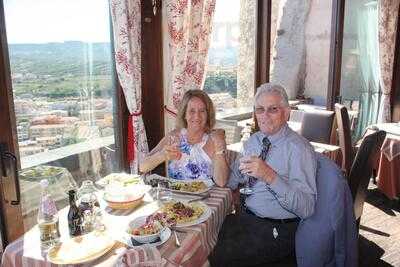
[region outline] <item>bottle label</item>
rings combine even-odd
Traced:
[[[42,210],[45,216],[52,216],[57,214],[57,209],[55,204],[53,200],[47,196],[45,196],[42,201],[41,206],[42,204]]]

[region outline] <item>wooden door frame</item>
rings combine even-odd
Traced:
[[[331,35],[328,76],[328,83],[327,102],[326,106],[327,110],[334,110],[334,105],[337,101],[340,94],[341,69],[342,61],[343,34],[344,24],[345,0],[333,0],[332,3]]]
[[[5,143],[8,152],[18,155],[17,137],[14,110],[10,65],[9,61],[8,48],[5,25],[5,18],[3,0],[0,0],[0,115],[0,124],[2,129],[0,132],[0,143]],[[0,212],[0,216],[3,216],[7,235],[3,239],[4,243],[6,244],[16,239],[23,234],[24,230],[21,205],[12,205],[4,196],[9,192],[14,192],[14,181],[5,177],[0,174],[1,179],[0,186],[2,206],[3,210]]]
[[[394,122],[399,122],[400,120],[400,7],[398,13],[397,25],[396,40],[393,65],[393,76],[391,88],[391,93],[390,97],[391,103],[391,113],[392,115],[391,120]]]
[[[256,88],[262,84],[269,82],[270,78],[270,62],[271,46],[270,48],[271,40],[271,18],[272,0],[258,0],[257,5],[257,30],[256,37],[256,65],[255,86],[254,90],[256,91]]]

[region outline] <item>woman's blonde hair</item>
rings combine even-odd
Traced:
[[[200,99],[205,105],[207,114],[206,131],[212,130],[215,124],[215,111],[213,103],[207,93],[201,90],[188,90],[184,95],[181,101],[178,111],[176,120],[176,124],[177,128],[187,128],[187,122],[185,118],[186,113],[187,109],[188,103],[192,98],[196,97]]]

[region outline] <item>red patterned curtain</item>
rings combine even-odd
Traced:
[[[202,89],[204,82],[206,65],[212,27],[212,22],[216,0],[167,0],[163,2],[164,31],[166,34],[164,40],[164,70],[166,89],[165,98],[167,119],[171,120],[176,112],[183,95],[188,89]],[[172,129],[171,123],[167,123],[167,129]]]
[[[141,0],[110,0],[114,39],[115,61],[119,81],[122,87],[127,105],[130,113],[128,134],[128,159],[131,167],[131,171],[137,172],[140,157],[148,152],[148,146],[147,139],[142,117],[141,96],[141,88],[142,84],[141,77]]]
[[[382,96],[378,116],[378,122],[387,122],[391,121],[390,97],[393,75],[393,62],[395,49],[398,15],[400,0],[379,0],[379,13],[378,17],[379,29],[379,56],[381,77],[380,81],[380,85],[382,89]]]

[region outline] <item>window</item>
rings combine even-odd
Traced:
[[[78,185],[85,179],[95,180],[113,171],[118,167],[115,150],[114,125],[114,100],[115,88],[113,80],[113,67],[110,39],[109,9],[107,0],[39,0],[35,1],[23,0],[4,0],[7,33],[19,150],[19,155],[21,162],[20,180],[22,201],[22,207],[25,229],[29,229],[35,222],[40,193],[39,180],[45,178],[49,180],[50,188],[59,208],[68,204],[66,189]]]
[[[212,31],[212,37],[208,57],[208,67],[204,86],[204,90],[208,93],[213,101],[217,111],[217,118],[225,118],[244,119],[251,116],[255,86],[255,59],[256,53],[257,5],[257,1],[223,0],[218,0],[216,6]],[[217,126],[227,130],[230,126],[235,133],[232,133],[235,137],[230,136],[231,130],[227,131],[227,139],[228,143],[235,142],[240,136],[240,129],[235,128],[235,121],[217,120]]]

